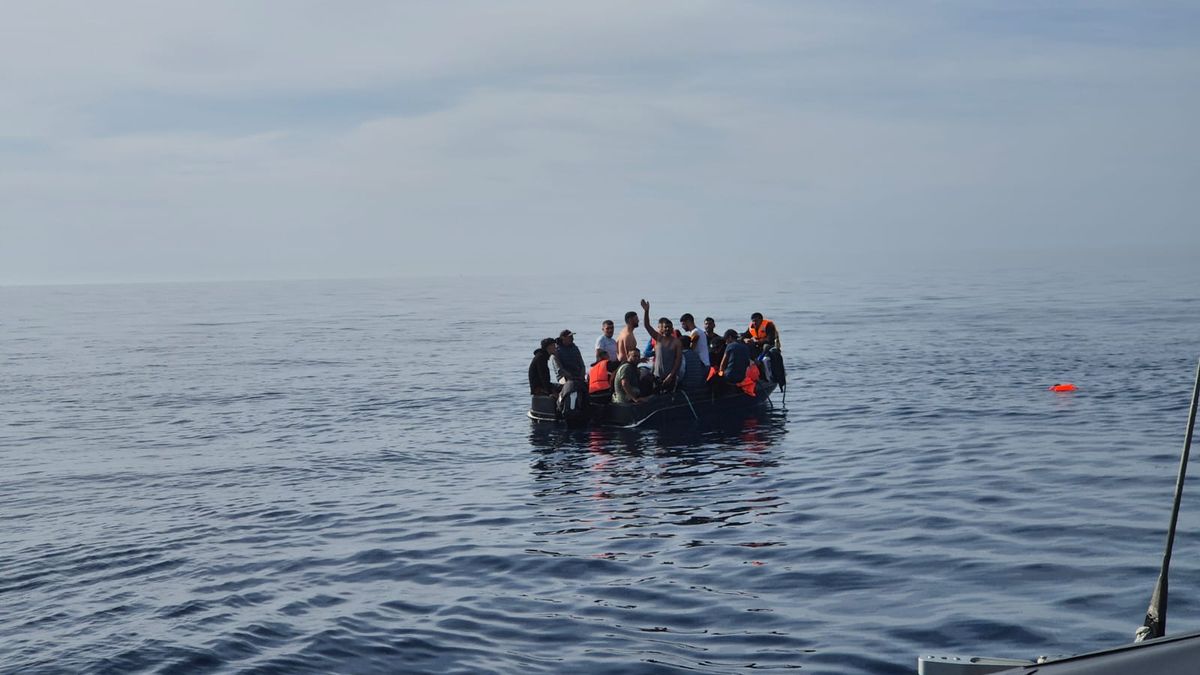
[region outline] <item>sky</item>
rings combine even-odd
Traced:
[[[1173,1],[828,1],[395,2],[42,0],[5,6],[0,47],[0,284],[551,273],[653,275],[670,271],[911,265],[937,259],[1032,255],[1050,258],[1200,253],[1200,3]]]

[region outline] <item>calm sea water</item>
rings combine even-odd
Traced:
[[[1193,271],[1097,269],[1071,273],[1022,270],[744,281],[576,287],[551,279],[468,279],[0,288],[0,670],[7,672],[706,672],[907,673],[920,653],[973,653],[1018,657],[1075,652],[1129,640],[1146,607],[1161,553],[1200,338],[1200,276]],[[792,387],[772,411],[720,424],[632,432],[537,427],[526,418],[525,368],[538,338],[572,327],[589,347],[603,318],[620,319],[652,288],[652,314],[714,316],[720,328],[742,325],[758,309],[781,326]],[[1174,561],[1169,630],[1200,629],[1200,504],[1190,490]],[[1073,395],[1046,391],[1060,380],[1081,386]]]

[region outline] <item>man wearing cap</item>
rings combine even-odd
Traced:
[[[582,382],[585,378],[586,366],[581,354],[573,339],[574,333],[569,330],[563,329],[557,341],[557,350],[553,357],[553,361],[558,377],[559,384],[566,384],[566,381],[575,381]]]
[[[558,375],[558,381],[561,386],[559,394],[558,405],[560,412],[564,412],[564,408],[572,393],[578,392],[584,395],[585,402],[587,388],[585,382],[586,365],[578,348],[574,343],[574,333],[564,328],[557,341],[557,350],[553,357],[553,362]]]

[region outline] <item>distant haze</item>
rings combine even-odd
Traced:
[[[1112,257],[1200,251],[1200,5],[1187,2],[709,2],[233,2],[42,1],[6,6],[0,64],[0,284],[156,280],[294,278],[577,271],[592,276],[788,266],[891,264],[962,256],[1099,254]]]

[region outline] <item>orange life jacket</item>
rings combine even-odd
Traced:
[[[592,366],[589,372],[589,393],[596,393],[612,389],[612,376],[608,368],[609,361],[606,359],[602,359]]]
[[[771,327],[775,329],[775,334],[776,346],[778,346],[779,340],[779,336],[778,329],[771,320],[764,318],[756,330],[752,322],[749,326],[749,334],[756,340],[761,341],[766,340],[768,335],[767,328]]]
[[[760,376],[758,367],[752,360],[747,367],[745,378],[737,386],[746,394],[752,397],[756,396],[756,384]]]

